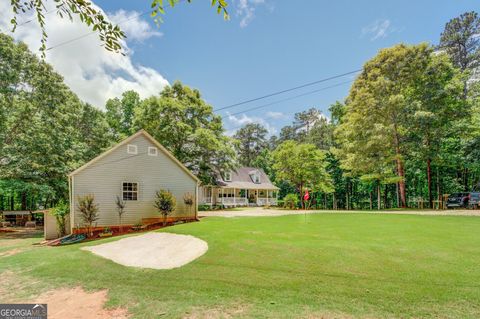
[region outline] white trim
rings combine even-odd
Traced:
[[[128,144],[127,147],[127,153],[130,154],[134,154],[134,155],[138,154],[138,149],[137,145],[133,144]]]
[[[73,229],[75,228],[75,200],[74,181],[74,176],[69,177],[69,178],[71,190],[70,199],[70,232],[73,233]]]
[[[156,147],[149,146],[148,149],[148,155],[151,156],[158,156],[158,148]]]
[[[140,183],[136,181],[122,181],[121,184],[121,199],[124,201],[139,201],[140,199]],[[129,183],[138,185],[137,186],[137,190],[135,191],[131,191],[129,192],[133,192],[131,193],[136,192],[137,196],[136,200],[132,199],[125,199],[123,195],[124,190],[123,189],[123,184],[125,183]],[[128,193],[128,190],[127,191]]]

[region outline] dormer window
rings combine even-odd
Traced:
[[[225,172],[224,174],[224,178],[225,182],[231,182],[232,180],[232,173],[230,172]]]
[[[130,154],[135,154],[135,156],[138,152],[137,145],[132,144],[128,144],[127,147],[127,153]]]
[[[261,183],[260,174],[260,172],[258,171],[253,171],[255,172],[251,172],[250,175],[251,178],[254,183],[259,184]]]
[[[158,149],[155,147],[148,147],[148,155],[151,156],[157,156],[158,154]]]

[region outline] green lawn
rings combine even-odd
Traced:
[[[176,318],[188,315],[208,317],[213,311],[233,317],[308,318],[323,317],[414,318],[480,318],[480,217],[352,214],[316,214],[307,216],[306,223],[303,215],[275,217],[207,218],[200,222],[169,227],[166,231],[197,236],[208,242],[209,250],[204,256],[181,268],[172,270],[144,270],[125,267],[78,249],[83,245],[60,247],[31,247],[32,239],[24,240],[28,250],[6,257],[0,257],[0,272],[9,271],[25,277],[33,284],[14,293],[21,297],[54,287],[82,285],[86,289],[109,289],[110,300],[106,306],[127,306],[134,317],[145,318]],[[0,240],[0,248],[8,245],[8,239]]]

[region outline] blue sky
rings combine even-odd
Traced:
[[[200,90],[205,100],[217,108],[273,92],[360,68],[369,59],[380,49],[402,42],[413,44],[423,42],[437,43],[444,26],[448,20],[466,11],[480,11],[478,1],[457,0],[445,1],[343,1],[229,0],[230,21],[226,21],[211,8],[208,0],[195,0],[191,3],[180,3],[173,9],[168,9],[163,22],[158,28],[147,14],[141,16],[135,24],[125,25],[127,35],[131,35],[127,41],[130,52],[127,60],[103,59],[98,65],[111,64],[108,71],[97,78],[94,87],[101,87],[101,81],[111,81],[107,89],[101,89],[91,98],[92,87],[82,87],[79,83],[89,81],[100,73],[99,67],[84,67],[92,62],[94,50],[87,47],[95,39],[90,37],[56,49],[47,57],[81,97],[101,107],[104,91],[109,97],[118,95],[122,88],[136,88],[145,94],[159,91],[165,83],[177,80]],[[243,114],[228,116],[227,110],[222,111],[226,128],[230,130],[250,121],[261,122],[274,132],[292,121],[293,113],[317,106],[328,116],[328,106],[337,100],[343,100],[348,93],[349,83],[334,88]],[[117,0],[94,2],[110,15],[113,21],[124,21],[126,17],[149,10],[150,1]],[[347,77],[230,109],[230,114],[316,89],[346,81],[351,78]],[[52,45],[73,36],[73,31],[56,35],[62,29],[56,25],[49,40]],[[72,64],[85,58],[84,66],[72,75]],[[28,43],[29,37],[20,31],[16,36]],[[68,62],[60,63],[63,56],[68,56]],[[119,69],[114,63],[128,65]],[[115,79],[113,73],[122,75]]]

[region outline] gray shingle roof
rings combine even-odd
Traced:
[[[217,180],[216,182],[218,186],[225,188],[250,189],[261,189],[278,190],[279,188],[272,184],[269,178],[262,169],[251,167],[240,167],[236,171],[232,171],[231,178],[230,182],[225,181],[223,176],[221,174],[217,174]],[[257,171],[258,171],[260,175],[260,183],[255,183],[250,175]]]

